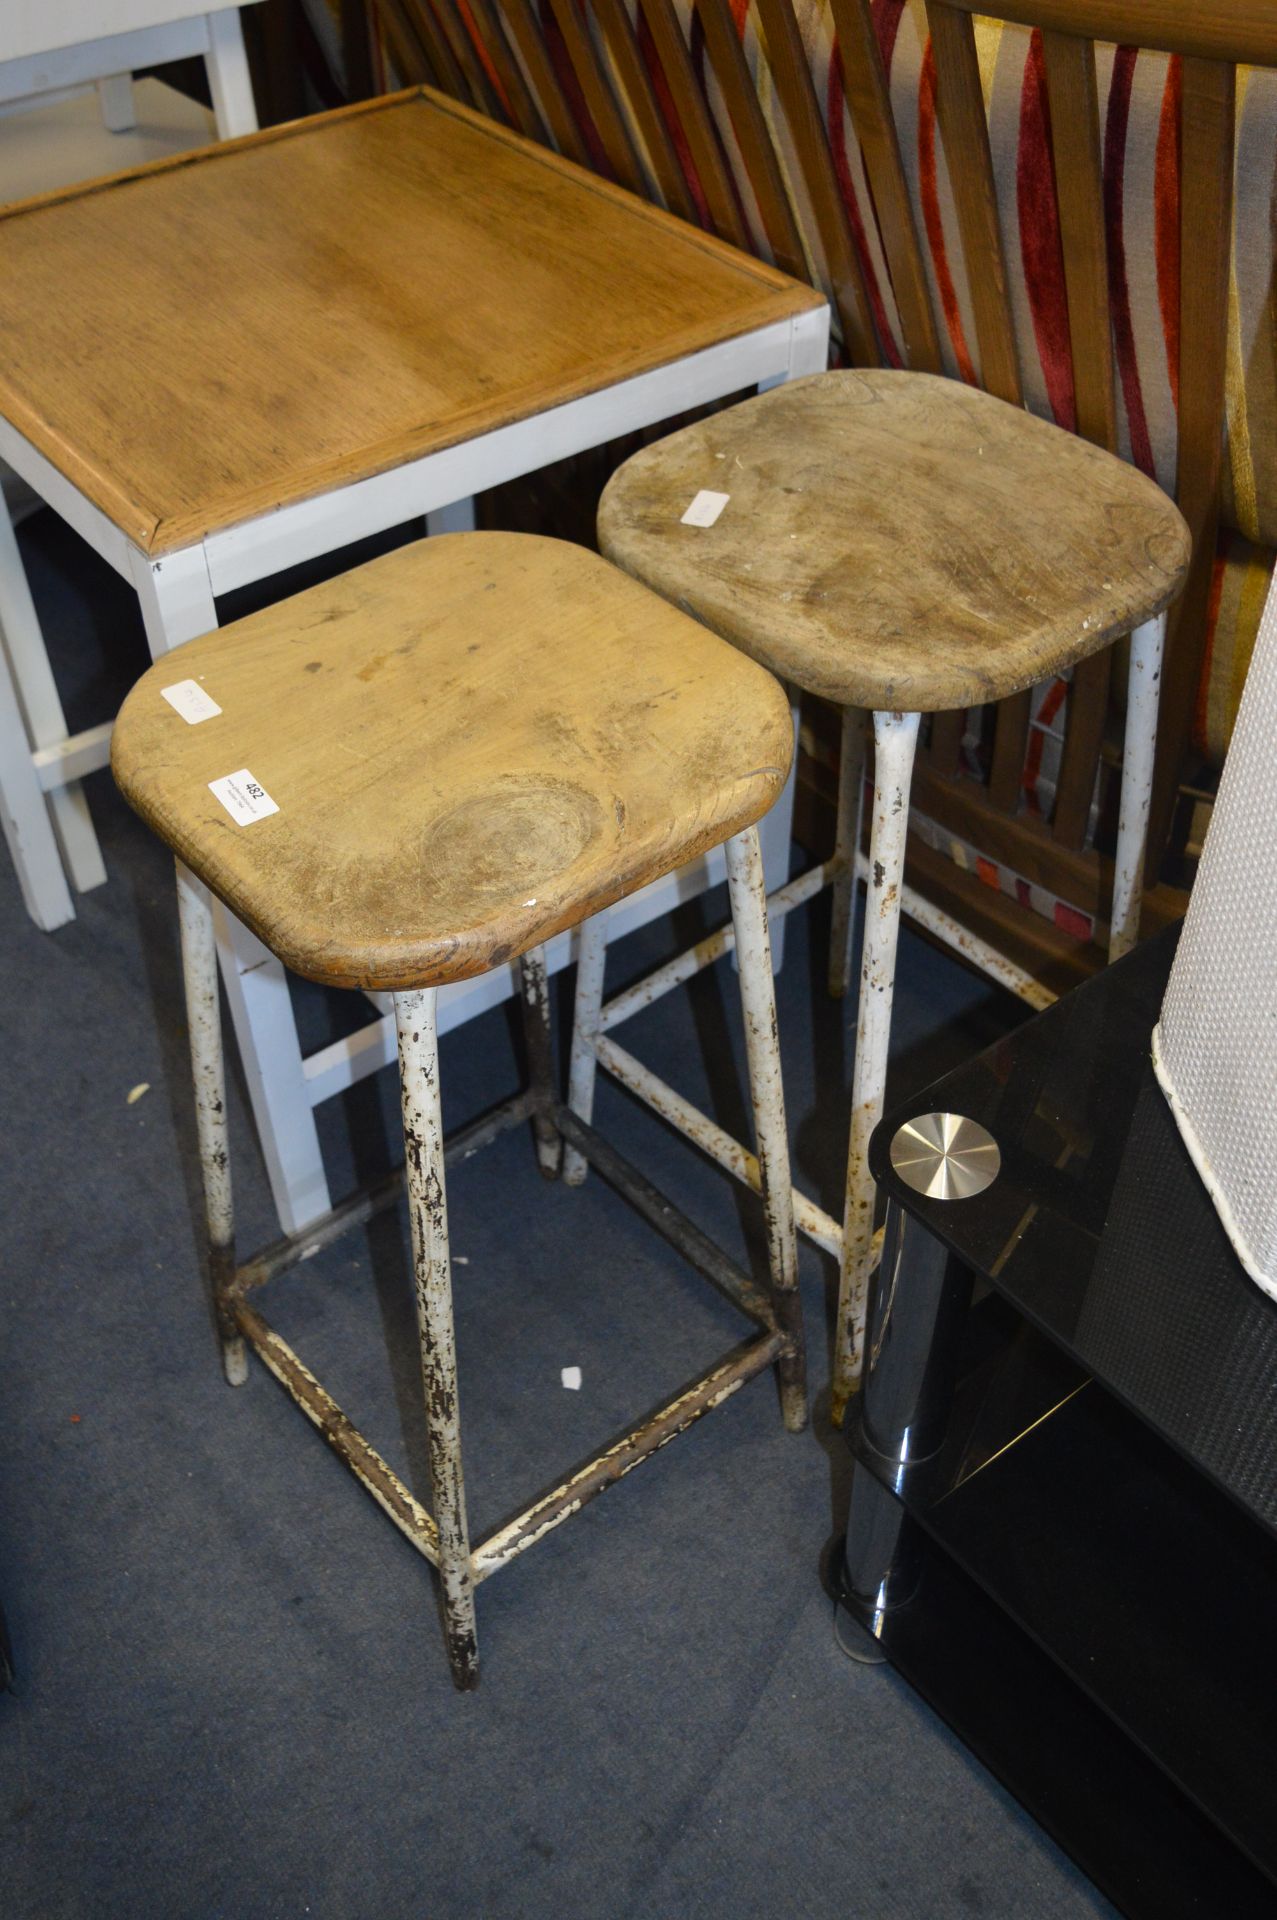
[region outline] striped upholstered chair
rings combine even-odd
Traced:
[[[341,16],[349,50],[366,2],[378,29],[373,65],[381,81],[427,80],[827,289],[842,353],[851,363],[933,364],[957,379],[977,380],[981,361],[955,203],[938,120],[936,75],[924,0],[304,0],[322,43],[338,46],[332,19]],[[1165,700],[1154,830],[1166,844],[1178,779],[1222,761],[1277,548],[1277,366],[1271,223],[1277,143],[1277,73],[1242,66],[1236,77],[1235,246],[1221,321],[1223,461],[1217,490],[1191,458],[1188,484],[1218,495],[1218,514],[1202,509],[1199,582],[1174,645],[1180,666]],[[966,921],[983,895],[993,936],[1005,945],[1009,911],[1022,907],[1030,969],[1060,981],[1083,959],[1104,911],[1104,883],[1089,851],[1111,833],[1111,781],[1072,795],[1064,852],[1054,860],[1041,828],[1054,819],[1073,690],[1059,680],[1039,688],[1002,743],[1018,737],[1016,766],[999,770],[1008,822],[983,823],[972,796],[996,755],[993,713],[970,713],[920,767],[914,816],[923,885],[954,893]],[[1181,58],[1130,47],[1095,48],[1118,451],[1185,500],[1178,459]],[[1028,27],[979,18],[976,31],[1023,401],[1071,429],[1078,425],[1042,36]],[[887,101],[922,272],[912,289],[891,244],[891,213],[874,170],[875,110]],[[838,734],[814,711],[804,732],[804,770],[811,789],[832,790]],[[1112,763],[1120,715],[1109,711],[1100,759]]]

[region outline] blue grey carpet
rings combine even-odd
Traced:
[[[8,870],[0,874],[3,1285],[0,1294],[0,1585],[20,1671],[15,1693],[0,1700],[0,1910],[18,1920],[532,1917],[830,1916],[830,1920],[1071,1920],[1110,1909],[898,1678],[843,1656],[816,1568],[846,1496],[846,1457],[825,1423],[830,1270],[810,1249],[802,1258],[817,1418],[803,1437],[783,1432],[770,1379],[760,1380],[480,1591],[481,1688],[462,1698],[449,1685],[429,1573],[256,1362],[242,1391],[223,1385],[200,1275],[197,1186],[170,864],[101,774],[88,783],[111,877],[58,935],[34,931]],[[459,1168],[450,1191],[471,1521],[482,1531],[732,1343],[741,1323],[593,1177],[580,1192],[543,1185],[522,1130]],[[390,1214],[275,1285],[266,1308],[377,1446],[424,1492],[425,1473],[403,1221]],[[854,1006],[832,1007],[818,983],[823,910],[794,916],[780,991],[794,1157],[803,1184],[837,1206]],[[74,723],[96,720],[144,658],[131,597],[46,513],[22,532]],[[1017,1011],[985,985],[907,934],[901,950],[894,1088],[920,1084],[1003,1031]],[[730,966],[636,1020],[626,1043],[733,1125],[743,1105]],[[750,1202],[614,1089],[603,1090],[598,1123],[741,1259],[761,1258]],[[398,1151],[394,1076],[384,1073],[321,1116],[335,1192],[391,1163]],[[459,1123],[514,1087],[518,1069],[508,1015],[500,1009],[443,1041],[446,1113]],[[242,1247],[274,1230],[239,1078],[230,1103]],[[362,1015],[356,1001],[301,989],[298,1014],[312,1043]],[[673,948],[667,924],[615,952],[616,979]],[[718,910],[713,900],[684,914],[684,936]],[[581,1392],[561,1388],[564,1365],[583,1368]]]

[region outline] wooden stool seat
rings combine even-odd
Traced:
[[[600,543],[608,555],[788,680],[842,705],[875,710],[950,711],[1002,699],[1074,665],[1164,609],[1180,590],[1191,555],[1187,529],[1177,509],[1152,481],[1110,454],[980,390],[935,376],[874,370],[833,373],[791,383],[683,430],[632,457],[608,484],[599,512]],[[682,518],[702,491],[729,496],[712,525],[686,524]]]
[[[149,669],[127,698],[113,734],[112,769],[127,798],[193,872],[292,969],[327,984],[399,991],[468,978],[518,956],[757,821],[783,788],[793,748],[786,696],[768,673],[594,554],[554,540],[494,533],[445,536],[417,543],[205,637]],[[242,825],[212,784],[240,774],[267,796]],[[190,683],[221,711],[192,723],[164,693]]]

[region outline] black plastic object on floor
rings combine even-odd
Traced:
[[[891,1114],[875,1135],[870,1158],[890,1201],[883,1260],[870,1305],[867,1380],[850,1440],[855,1466],[841,1579],[843,1604],[901,1671],[1125,1912],[1154,1920],[1277,1912],[1277,1847],[1269,1759],[1277,1741],[1277,1686],[1268,1631],[1277,1597],[1277,1307],[1245,1277],[1151,1074],[1149,1043],[1174,949],[1173,929]],[[918,1192],[899,1131],[928,1113],[976,1121],[1000,1149],[1000,1170],[984,1191],[958,1200],[937,1197],[944,1169]]]

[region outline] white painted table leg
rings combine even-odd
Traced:
[[[1166,614],[1161,615],[1132,632],[1130,644],[1128,695],[1109,950],[1110,961],[1119,958],[1137,944],[1154,765]]]
[[[176,863],[180,929],[189,1038],[212,1286],[227,1382],[242,1386],[248,1376],[245,1342],[227,1308],[225,1294],[235,1270],[233,1207],[216,947],[211,900],[206,888],[180,862]]]
[[[103,126],[112,133],[129,131],[137,125],[132,76],[127,72],[101,79],[96,83]]]
[[[37,777],[4,647],[0,644],[0,821],[27,911],[39,929],[50,932],[76,917],[45,798]]]
[[[232,7],[208,14],[209,49],[204,58],[219,139],[229,139],[257,131],[258,121],[238,8]]]
[[[33,749],[52,747],[68,738],[68,730],[8,508],[0,496],[0,628],[30,741],[25,750],[28,758]],[[80,892],[104,883],[106,872],[81,783],[77,781],[51,791],[46,803],[70,878]]]
[[[229,1006],[272,1193],[283,1232],[296,1233],[330,1210],[330,1195],[284,967],[220,902],[214,909],[220,957]],[[190,549],[152,563],[139,554],[133,567],[149,643],[154,658],[217,626],[217,615],[202,549]]]
[[[406,1169],[434,1512],[438,1533],[438,1562],[447,1650],[454,1682],[460,1690],[474,1687],[479,1680],[473,1574],[464,1493],[436,1025],[436,989],[430,988],[395,995]]]
[[[568,1106],[576,1116],[589,1125],[592,1116],[597,1063],[591,1040],[597,1033],[605,976],[608,914],[606,910],[583,923],[579,930],[578,963],[569,1069]],[[566,1144],[562,1164],[562,1178],[570,1187],[583,1184],[588,1165],[578,1150]]]
[[[839,1294],[835,1333],[831,1414],[839,1423],[861,1371],[867,1292],[874,1228],[875,1185],[868,1164],[868,1143],[884,1107],[911,784],[920,715],[875,712],[875,790],[864,928]]]
[[[777,1322],[793,1343],[790,1351],[778,1364],[783,1419],[789,1431],[803,1431],[807,1418],[804,1339],[798,1285],[796,1231],[763,868],[757,830],[752,827],[726,841],[725,848],[736,947],[758,1165],[767,1239],[770,1282]]]

